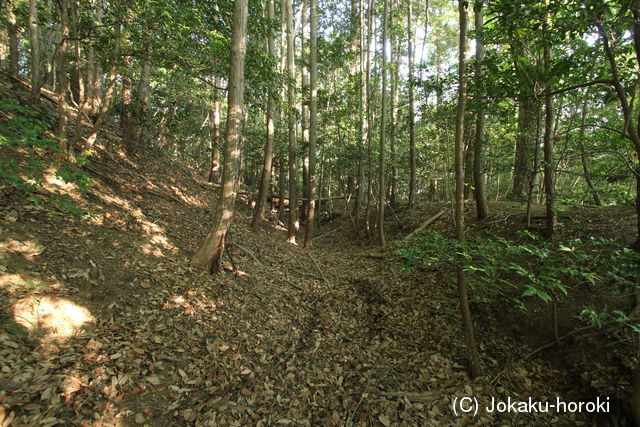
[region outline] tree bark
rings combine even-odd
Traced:
[[[287,66],[289,79],[287,96],[289,109],[288,113],[289,155],[289,215],[287,241],[296,244],[296,234],[299,228],[299,221],[297,213],[297,206],[298,202],[297,191],[297,150],[296,117],[295,110],[296,106],[295,97],[295,86],[294,37],[292,0],[285,0],[287,28]]]
[[[409,197],[408,203],[410,209],[415,205],[416,199],[417,162],[416,157],[415,126],[414,88],[414,36],[412,24],[412,0],[407,0],[407,6],[408,58],[408,80],[409,124],[409,166],[410,170]]]
[[[482,64],[485,54],[485,47],[481,37],[476,35],[475,81],[478,104],[476,115],[476,120],[475,137],[473,147],[474,152],[473,161],[473,170],[474,192],[476,203],[477,218],[482,219],[486,218],[488,214],[488,206],[484,188],[485,176],[484,170],[485,114],[483,100],[484,96],[482,87],[484,78]],[[476,34],[482,28],[483,22],[483,13],[482,9],[484,0],[476,0],[475,8],[475,24]]]
[[[120,58],[121,34],[121,23],[118,17],[115,23],[114,48],[112,55],[108,83],[104,93],[102,97],[96,119],[89,135],[85,141],[84,147],[85,151],[90,152],[92,149],[98,134],[104,124],[116,81],[117,75],[119,56]]]
[[[126,56],[123,58],[124,68],[121,80],[121,126],[123,134],[123,139],[125,144],[129,149],[133,149],[135,141],[135,127],[133,113],[133,101],[132,60],[131,56]]]
[[[390,112],[391,110],[390,134],[389,138],[390,152],[390,165],[389,202],[392,207],[396,204],[397,180],[396,138],[397,130],[398,104],[398,87],[399,73],[398,69],[400,61],[400,40],[395,34],[395,32],[391,32],[390,43],[391,50],[390,55],[392,62],[390,69],[391,83]],[[389,14],[389,27],[393,29],[393,14]],[[395,0],[392,2],[392,9],[396,8]]]
[[[275,98],[274,89],[269,89],[267,102],[266,121],[266,138],[264,152],[262,172],[260,182],[259,191],[251,225],[252,231],[258,231],[262,222],[264,221],[264,213],[266,202],[270,187],[271,181],[271,174],[273,154],[274,130],[274,108]],[[272,32],[270,30],[267,42],[268,53],[271,57],[276,55],[275,44]],[[274,0],[267,0],[267,17],[270,21],[274,19]]]
[[[456,118],[455,147],[455,178],[456,182],[455,201],[455,212],[456,234],[459,241],[465,242],[464,219],[464,156],[463,149],[464,127],[467,81],[465,69],[466,65],[467,35],[467,1],[459,0],[459,21],[460,25],[459,44],[459,56],[458,61],[459,65],[458,76],[459,81],[457,113]],[[457,283],[464,328],[466,345],[470,364],[472,378],[479,376],[481,372],[472,319],[468,301],[468,292],[463,265],[456,268]]]
[[[214,104],[213,117],[213,139],[211,145],[211,160],[208,181],[212,183],[218,183],[220,180],[220,160],[221,155],[220,151],[221,139],[220,135],[221,117],[221,103],[218,89],[214,88],[213,91]],[[214,80],[215,87],[219,87],[220,80],[217,76]]]
[[[555,205],[554,176],[555,168],[553,148],[554,131],[553,127],[554,123],[553,96],[549,94],[544,96],[545,120],[545,127],[543,151],[544,153],[544,182],[545,190],[546,218],[545,235],[548,239],[554,234],[556,223]],[[552,89],[550,81],[551,63],[551,47],[548,42],[544,44],[543,53],[543,59],[547,82],[546,92],[549,93]],[[543,25],[543,31],[547,31],[550,24],[550,17],[549,0],[545,0],[546,16]]]
[[[41,67],[40,60],[40,48],[39,37],[37,0],[29,0],[29,24],[30,32],[31,54],[31,85],[34,98],[36,98],[39,92],[41,79],[40,74]]]
[[[365,65],[366,56],[365,47],[365,43],[364,0],[359,0],[358,20],[359,66],[359,80],[358,84],[360,97],[358,106],[359,126],[357,171],[358,173],[355,206],[355,217],[356,227],[359,234],[362,228],[361,224],[364,200],[365,176],[364,159],[365,153],[364,146],[368,131],[368,125],[366,115],[366,107],[367,99],[366,88]],[[352,8],[354,7],[354,3],[352,3]],[[352,19],[355,14],[352,13]],[[354,25],[352,22],[352,29]]]
[[[242,136],[242,124],[244,117],[244,66],[246,51],[248,0],[234,0],[232,42],[230,72],[228,88],[228,103],[223,172],[223,186],[220,193],[214,220],[209,232],[191,259],[190,264],[213,274],[219,269],[225,245],[227,234],[233,218],[237,189],[236,182],[239,170],[240,147]]]
[[[313,233],[315,225],[315,207],[314,196],[315,174],[316,150],[317,128],[317,81],[318,77],[317,68],[317,9],[316,0],[310,0],[310,100],[309,144],[309,165],[307,189],[308,212],[305,233],[305,239],[304,248],[308,249],[312,247],[313,237]]]
[[[151,137],[149,134],[150,104],[151,65],[149,56],[145,56],[142,60],[140,80],[139,81],[136,102],[136,106],[134,110],[135,131],[134,133],[140,147],[146,148]]]
[[[382,67],[381,71],[382,75],[381,100],[380,137],[379,147],[378,194],[377,231],[379,243],[382,247],[386,244],[384,230],[384,213],[386,197],[385,174],[385,148],[386,126],[386,97],[387,75],[387,58],[386,49],[387,37],[388,15],[388,0],[384,0],[384,7],[382,21]]]
[[[57,90],[57,94],[59,102],[59,118],[58,125],[59,147],[61,152],[65,153],[69,150],[66,138],[66,127],[68,120],[68,111],[67,94],[69,87],[69,82],[66,73],[66,68],[69,33],[69,19],[68,0],[60,0],[59,5],[60,5],[61,41],[58,47],[58,52],[56,60]]]
[[[11,76],[17,77],[19,73],[19,47],[18,28],[15,15],[13,9],[15,0],[5,0],[7,27],[9,42],[9,71]]]

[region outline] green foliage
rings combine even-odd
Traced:
[[[19,194],[37,206],[44,206],[76,215],[83,216],[89,213],[85,210],[79,209],[73,202],[68,195],[57,191],[48,194],[43,191],[42,175],[48,170],[52,170],[56,177],[67,183],[74,183],[82,194],[86,192],[90,183],[89,176],[78,167],[88,161],[83,157],[77,158],[76,164],[72,164],[53,160],[58,149],[57,142],[53,139],[42,136],[50,128],[47,123],[37,118],[38,113],[28,109],[18,103],[15,99],[7,98],[0,98],[0,109],[11,114],[11,118],[4,123],[0,137],[0,146],[5,145],[14,149],[21,154],[19,159],[0,160],[0,183],[13,189]],[[53,210],[49,209],[49,214],[54,214]]]
[[[518,239],[514,241],[499,237],[491,238],[477,238],[464,242],[442,236],[434,232],[424,238],[415,240],[412,246],[396,250],[405,263],[404,270],[420,267],[435,267],[441,265],[463,268],[467,273],[470,288],[475,292],[475,300],[487,302],[495,298],[505,299],[524,309],[527,301],[524,297],[534,296],[547,303],[561,295],[567,295],[579,285],[602,286],[613,292],[633,290],[638,286],[635,279],[640,273],[640,254],[620,246],[615,240],[602,238],[574,239],[562,242],[544,240],[534,234],[525,231],[519,233]]]

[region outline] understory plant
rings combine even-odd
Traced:
[[[57,190],[52,192],[43,190],[42,177],[46,170],[51,170],[56,177],[67,183],[74,183],[82,194],[86,193],[90,181],[89,176],[79,167],[89,161],[84,157],[76,157],[73,163],[55,160],[60,157],[57,140],[46,136],[49,124],[38,118],[39,113],[23,106],[16,100],[12,98],[0,98],[0,110],[7,114],[9,118],[1,122],[0,141],[0,146],[7,146],[21,153],[20,157],[13,156],[8,160],[0,158],[0,185],[16,192],[19,196],[31,201],[34,205],[47,207],[47,214],[56,214],[55,210],[82,216],[87,215],[87,211],[77,207],[68,195]]]
[[[640,275],[640,254],[623,246],[614,239],[600,238],[572,239],[563,241],[543,239],[536,234],[526,231],[519,232],[515,240],[498,237],[478,237],[461,242],[454,238],[445,237],[433,231],[423,237],[415,239],[396,251],[403,261],[403,270],[408,271],[413,269],[446,267],[452,271],[459,266],[465,270],[474,302],[506,301],[526,311],[532,297],[554,305],[554,330],[558,331],[555,324],[555,304],[560,297],[578,298],[577,289],[583,285],[613,294],[633,294],[640,289],[637,279]],[[580,314],[593,322],[613,316],[623,321],[616,322],[640,333],[640,323],[619,310],[609,311],[585,307]]]

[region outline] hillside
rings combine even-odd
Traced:
[[[187,261],[212,220],[215,189],[195,171],[153,152],[126,154],[115,130],[110,128],[87,165],[79,166],[89,179],[84,191],[44,170],[41,184],[33,193],[45,199],[56,190],[68,195],[79,215],[49,203],[35,204],[17,187],[3,183],[0,210],[0,341],[0,424],[5,425],[275,425],[428,425],[435,421],[446,425],[543,424],[573,425],[593,419],[584,414],[502,414],[456,415],[450,410],[453,397],[474,396],[488,404],[490,397],[589,400],[603,394],[611,396],[616,413],[597,422],[626,421],[624,401],[629,394],[629,367],[622,362],[632,353],[627,342],[613,343],[608,353],[595,355],[583,349],[609,342],[603,335],[581,336],[558,352],[531,352],[550,339],[540,315],[526,318],[516,309],[478,305],[477,325],[485,375],[473,381],[468,378],[463,337],[451,272],[441,268],[401,272],[402,262],[391,247],[381,251],[365,239],[355,239],[343,204],[336,203],[334,215],[318,232],[312,251],[285,243],[285,231],[273,221],[258,233],[251,232],[248,192],[240,195],[222,271],[212,276],[190,267]],[[632,235],[634,223],[632,208],[574,209],[561,224],[559,234],[574,237],[578,230],[607,235],[613,227],[621,237]],[[442,209],[446,213],[429,227],[448,234],[452,219],[450,206],[436,203],[387,213],[389,240],[402,238]],[[521,226],[519,203],[492,203],[493,216],[483,223],[474,221],[469,211],[469,234],[509,234]],[[1,160],[25,160],[25,149],[2,144]],[[579,324],[568,314],[561,325],[564,333]],[[23,112],[2,111],[0,121],[5,124]],[[27,95],[4,84],[2,92],[20,98]],[[46,120],[50,104],[37,105],[38,117]],[[583,340],[591,345],[581,346],[582,358],[570,350]],[[35,152],[44,162],[49,154],[43,149]]]

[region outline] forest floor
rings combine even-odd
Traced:
[[[44,187],[68,192],[90,217],[72,217],[32,203],[4,189],[0,212],[0,425],[244,425],[551,425],[589,425],[593,420],[582,414],[498,414],[480,410],[477,415],[455,416],[451,399],[470,395],[486,406],[492,398],[589,400],[601,394],[622,400],[629,392],[629,372],[620,359],[629,346],[610,347],[606,354],[571,357],[568,348],[525,356],[552,337],[542,319],[523,315],[506,307],[473,307],[485,375],[472,381],[468,376],[461,321],[451,272],[439,270],[403,273],[392,246],[383,250],[365,238],[355,238],[346,212],[323,224],[310,251],[285,242],[285,230],[272,221],[259,234],[249,231],[250,209],[241,196],[231,232],[230,251],[237,271],[226,258],[224,271],[212,276],[188,266],[189,256],[206,232],[212,218],[215,189],[185,167],[148,154],[144,160],[117,150],[100,150],[88,167],[93,180],[87,194],[54,179]],[[573,209],[560,224],[560,234],[575,236],[579,232],[625,238],[633,237],[634,219],[632,208]],[[427,204],[412,210],[397,208],[388,215],[388,240],[400,239],[443,208],[447,212],[429,228],[445,232],[452,228],[449,204]],[[492,217],[477,223],[468,208],[469,234],[507,234],[522,228],[521,204],[500,202],[491,204]],[[574,328],[570,314],[562,328]],[[590,341],[581,348],[599,345],[603,341]]]

